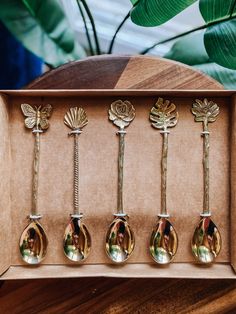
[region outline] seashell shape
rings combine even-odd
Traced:
[[[210,217],[205,217],[200,220],[200,221],[198,225],[195,230],[192,240],[191,244],[192,252],[195,258],[201,263],[209,263],[213,262],[220,252],[222,243],[220,234],[218,229]]]
[[[80,129],[87,125],[88,121],[87,115],[84,109],[76,107],[72,108],[70,108],[68,112],[66,114],[64,118],[64,121],[65,125],[66,125],[73,130]]]
[[[21,257],[24,261],[25,262],[29,264],[38,264],[43,260],[46,255],[48,243],[48,240],[43,228],[40,223],[36,220],[34,220],[29,223],[24,230],[20,238],[20,247],[19,245]]]
[[[134,249],[135,243],[134,235],[133,232],[125,218],[117,218],[115,219],[114,219],[109,228],[106,237],[106,252],[108,256],[112,261],[116,263],[120,263],[124,262],[129,258],[132,253]]]
[[[150,240],[150,244],[149,248],[151,256],[156,263],[161,264],[167,264],[171,262],[175,255],[177,251],[178,245],[178,241],[177,234],[173,226],[168,219],[161,217],[163,218],[159,218],[158,222],[155,228],[152,233]]]
[[[87,228],[85,224],[83,224],[79,218],[72,218],[67,226],[65,230],[63,245],[64,252],[67,258],[72,261],[75,262],[81,262],[85,260],[88,256],[90,252],[91,248],[91,237]]]

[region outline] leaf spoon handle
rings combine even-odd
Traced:
[[[171,262],[175,255],[177,251],[178,243],[178,239],[177,234],[172,224],[169,220],[169,215],[167,211],[166,201],[167,192],[166,194],[167,186],[167,167],[168,145],[168,138],[169,134],[168,127],[173,127],[177,124],[178,120],[178,113],[176,110],[176,106],[168,100],[164,100],[159,97],[154,107],[151,109],[150,116],[151,123],[154,128],[159,129],[163,137],[162,146],[161,169],[161,209],[158,215],[158,221],[152,232],[150,240],[149,249],[152,259],[158,264],[167,264]]]
[[[204,183],[203,206],[203,211],[202,216],[210,216],[211,214],[209,208],[209,152],[210,144],[209,137],[210,133],[208,129],[208,123],[216,121],[217,117],[219,113],[219,109],[218,105],[213,102],[206,99],[202,100],[196,99],[192,107],[192,112],[195,117],[195,122],[202,122],[203,126],[202,137],[203,135],[203,169]]]
[[[222,244],[221,237],[220,233],[217,227],[214,223],[211,218],[211,213],[209,207],[209,150],[210,146],[209,141],[209,136],[208,123],[216,121],[217,117],[219,114],[219,106],[215,103],[206,99],[202,100],[196,99],[192,107],[192,112],[195,117],[195,122],[203,122],[203,129],[202,133],[203,139],[203,172],[204,180],[203,207],[203,211],[200,215],[201,217],[200,221],[195,229],[192,239],[191,244],[192,252],[194,256],[199,262],[204,263],[209,263],[213,262],[220,252]]]
[[[167,167],[168,145],[168,138],[169,132],[167,128],[169,127],[173,127],[177,124],[178,120],[178,112],[176,111],[176,107],[174,103],[170,103],[170,100],[163,100],[163,98],[158,98],[158,100],[154,107],[151,110],[150,115],[150,119],[152,122],[152,126],[157,129],[160,129],[160,133],[163,135],[162,150],[161,167],[161,212],[159,216],[165,217],[169,216],[167,212],[166,202],[167,194],[166,192],[167,188]]]

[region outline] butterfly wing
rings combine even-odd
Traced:
[[[36,111],[28,104],[21,104],[21,108],[23,113],[26,117],[36,117]]]
[[[51,114],[52,108],[52,106],[48,104],[49,105],[44,106],[41,111],[40,114],[40,125],[42,129],[47,129],[49,127],[49,123],[47,118],[49,118]]]
[[[34,127],[36,123],[36,121],[35,117],[27,117],[25,120],[25,126],[30,129]]]
[[[36,122],[36,111],[28,104],[21,104],[21,108],[24,115],[24,116],[28,117],[25,120],[25,126],[30,129],[34,127]]]

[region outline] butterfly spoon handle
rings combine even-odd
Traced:
[[[52,107],[51,105],[47,105],[43,107],[41,106],[35,106],[34,108],[28,104],[22,104],[21,107],[23,113],[26,118],[25,121],[25,127],[32,130],[32,132],[35,136],[34,150],[33,163],[33,169],[32,192],[32,205],[30,214],[29,219],[38,219],[42,217],[38,213],[38,184],[39,168],[40,146],[40,134],[49,127],[48,119],[51,115]]]
[[[39,171],[39,167],[40,147],[40,133],[44,132],[43,131],[37,128],[32,131],[35,136],[34,152],[33,167],[33,175],[32,194],[32,203],[31,212],[30,216],[38,216],[38,183]]]

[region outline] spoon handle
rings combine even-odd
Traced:
[[[75,132],[74,137],[74,214],[78,215],[80,214],[79,205],[79,142],[78,138],[79,134]]]
[[[163,136],[162,148],[161,169],[161,209],[159,217],[167,217],[169,216],[167,212],[166,204],[167,194],[166,189],[167,191],[167,166],[168,144],[168,138],[169,132],[167,129],[171,127],[175,127],[178,121],[178,113],[176,109],[176,105],[168,100],[164,100],[164,99],[159,97],[155,105],[151,109],[149,117],[151,121],[151,125],[155,128],[160,130],[160,132]]]
[[[84,109],[76,107],[72,108],[70,108],[67,112],[64,117],[64,122],[67,127],[71,129],[71,132],[68,134],[74,136],[74,212],[73,216],[81,216],[82,219],[82,214],[80,213],[79,206],[79,141],[78,137],[82,132],[82,128],[88,124],[88,120],[87,115]]]
[[[209,207],[209,146],[210,148],[209,136],[208,123],[211,122],[211,123],[215,122],[219,113],[219,106],[215,103],[213,101],[209,101],[205,98],[203,101],[196,99],[192,106],[191,112],[195,117],[195,122],[202,122],[203,126],[202,137],[203,135],[203,180],[204,184],[203,203],[203,211],[202,216],[209,216],[211,215]]]
[[[117,207],[117,211],[119,214],[123,214],[123,185],[124,159],[124,148],[125,144],[124,137],[126,132],[124,130],[120,129],[117,133],[119,136],[119,145],[118,164],[118,190]]]
[[[38,214],[38,185],[39,167],[40,147],[40,134],[42,131],[37,129],[32,131],[35,135],[34,153],[33,168],[33,175],[32,194],[32,202],[31,215],[34,216]]]
[[[124,148],[125,144],[124,137],[126,133],[125,128],[129,126],[129,125],[133,120],[135,116],[135,109],[132,104],[128,101],[117,100],[112,103],[110,108],[108,112],[109,116],[109,120],[113,122],[113,124],[119,127],[117,134],[119,135],[119,142],[118,165],[118,186],[117,209],[117,216],[126,216],[123,210],[123,179],[124,157]]]
[[[203,130],[202,134],[203,138],[203,167],[204,183],[204,187],[203,206],[203,214],[208,214],[210,213],[209,206],[209,150],[210,146],[209,137],[208,125],[207,120],[204,120],[203,125]]]
[[[168,131],[164,131],[162,132],[163,136],[162,150],[161,169],[161,214],[163,215],[167,215],[166,201],[167,189],[167,164],[168,146]]]

